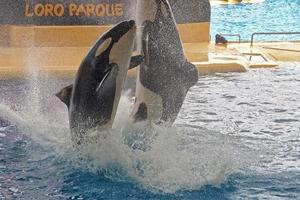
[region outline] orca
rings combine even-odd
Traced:
[[[83,60],[77,72],[74,82],[60,91],[55,95],[68,106],[69,122],[71,133],[71,138],[75,144],[80,145],[85,142],[89,142],[94,137],[89,137],[88,131],[96,129],[101,131],[111,129],[113,123],[128,69],[139,65],[144,59],[140,56],[131,57],[135,41],[136,33],[136,25],[134,20],[121,22],[113,27],[101,36],[91,48]]]
[[[176,22],[169,3],[167,0],[138,0],[138,26],[142,27],[140,44],[141,54],[144,55],[144,62],[139,66],[138,71],[135,99],[132,114],[133,121],[135,122],[148,120],[155,123],[172,125],[176,118],[180,110],[189,89],[197,83],[198,79],[198,71],[194,65],[187,61],[184,52],[181,40],[177,29]]]

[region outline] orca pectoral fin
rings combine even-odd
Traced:
[[[185,76],[186,78],[187,87],[189,88],[195,85],[198,81],[198,71],[195,65],[187,61],[186,62],[184,68],[183,66]]]
[[[73,84],[70,85],[64,88],[59,92],[56,94],[55,94],[62,102],[66,104],[69,109],[70,103],[70,101],[71,97],[73,88]]]
[[[129,69],[132,69],[138,66],[143,62],[144,62],[144,56],[142,55],[138,55],[136,56],[132,56],[131,59]]]
[[[106,74],[103,79],[98,86],[96,90],[97,96],[100,98],[105,99],[110,101],[114,101],[115,94],[116,88],[116,81],[118,73],[118,65],[114,64],[111,64],[111,68]]]
[[[145,21],[143,24],[144,27],[142,35],[142,51],[145,57],[145,61],[146,65],[149,65],[150,60],[149,51],[149,31],[151,30],[152,22],[148,21]]]

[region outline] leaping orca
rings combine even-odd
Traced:
[[[134,108],[132,113],[133,121],[149,120],[157,123],[172,124],[175,120],[179,112],[188,91],[198,80],[198,72],[195,66],[188,62],[184,54],[182,43],[178,32],[176,24],[169,2],[166,0],[138,0],[138,14],[139,26],[143,27],[141,46],[141,52],[145,57],[145,61],[139,66],[138,73]]]
[[[75,144],[79,145],[85,142],[87,131],[96,128],[102,130],[110,129],[113,123],[128,69],[137,66],[143,60],[141,56],[131,57],[136,34],[136,26],[133,20],[119,23],[102,35],[89,51],[79,67],[74,83],[61,90],[56,96],[67,105],[72,139]]]

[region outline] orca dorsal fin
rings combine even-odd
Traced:
[[[62,102],[66,104],[69,109],[70,103],[70,101],[72,93],[73,88],[73,84],[70,85],[64,88],[59,92],[56,95]]]
[[[144,56],[142,55],[135,55],[137,56],[132,56],[131,59],[129,69],[132,69],[138,66],[143,62],[144,62]]]

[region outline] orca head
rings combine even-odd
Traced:
[[[95,100],[95,106],[90,106],[92,107],[99,106],[98,110],[101,110],[101,114],[96,114],[112,123],[116,112],[130,63],[136,35],[136,25],[135,21],[132,20],[119,23],[103,34],[101,38],[96,43],[89,53],[93,60],[89,60],[92,68],[90,76],[93,80],[91,82],[92,89],[91,92],[95,92],[97,97]],[[100,107],[99,102],[102,102]],[[91,101],[89,97],[89,104]]]
[[[158,8],[159,15],[161,15],[165,18],[173,19],[173,15],[171,7],[168,0],[156,0]]]
[[[74,90],[78,90],[78,88],[84,91],[90,91],[93,93],[103,85],[107,80],[112,80],[111,76],[115,76],[114,78],[115,80],[120,71],[124,72],[128,70],[129,65],[133,48],[136,32],[136,26],[135,21],[131,20],[129,21],[125,21],[118,24],[111,28],[99,38],[89,51],[86,56],[83,60],[80,66],[74,83],[73,84],[62,89],[56,96],[62,101],[69,107],[70,107],[72,101],[71,98],[74,94]],[[79,83],[81,87],[77,87]]]
[[[128,21],[124,21],[116,25],[103,34],[100,38],[91,49],[81,65],[83,69],[88,71],[87,79],[91,80],[95,85],[91,88],[99,89],[105,82],[109,74],[112,76],[111,72],[114,72],[114,78],[120,81],[117,83],[118,87],[121,83],[119,78],[124,79],[124,73],[128,71],[129,66],[136,34],[136,26],[135,21],[132,20]]]
[[[158,9],[157,3],[156,0],[138,0],[137,5],[138,18],[138,22],[139,26],[143,24],[144,22],[145,21],[149,21],[154,22],[156,18],[157,9]]]
[[[121,68],[125,66],[129,63],[132,51],[134,41],[136,32],[136,28],[135,21],[131,20],[129,21],[125,21],[118,24],[113,27],[105,33],[102,36],[96,43],[89,52],[84,61],[90,62],[93,68],[101,71],[106,70],[104,65],[109,65],[113,63],[118,65]]]

